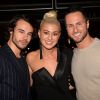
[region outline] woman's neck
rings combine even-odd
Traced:
[[[54,48],[50,50],[49,50],[42,48],[42,53],[43,59],[46,58],[48,59],[52,57],[52,56],[56,56],[57,54],[57,48],[56,47]]]

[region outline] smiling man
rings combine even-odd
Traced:
[[[9,29],[10,37],[6,45],[5,45],[1,48],[0,49],[0,100],[30,100],[29,93],[30,93],[29,86],[29,74],[27,65],[25,61],[25,60],[21,54],[21,50],[25,48],[29,43],[31,40],[34,29],[34,24],[32,22],[31,18],[28,17],[24,15],[19,15],[21,16],[17,16],[12,19],[9,24]]]
[[[77,99],[80,100],[100,100],[100,60],[99,62],[100,56],[100,41],[99,39],[95,37],[96,38],[91,37],[88,30],[89,28],[89,21],[87,17],[85,12],[81,8],[77,7],[71,7],[67,12],[65,16],[65,19],[66,29],[70,38],[71,38],[75,41],[77,48],[74,49],[74,54],[72,60],[72,74],[74,78],[76,87],[76,91]]]

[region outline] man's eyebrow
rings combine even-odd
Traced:
[[[25,30],[22,29],[17,29],[23,31]]]

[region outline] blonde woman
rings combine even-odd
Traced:
[[[68,67],[70,67],[71,55],[72,55],[71,51],[67,49],[63,49],[61,53],[61,51],[58,47],[57,45],[61,34],[61,28],[60,23],[57,19],[57,12],[53,10],[44,14],[43,19],[40,24],[40,28],[38,32],[38,34],[40,41],[40,49],[36,51],[31,52],[27,55],[26,59],[30,70],[30,74],[32,77],[32,95],[34,95],[36,100],[72,100],[72,98],[69,92],[68,86],[69,88],[67,76],[68,76]]]

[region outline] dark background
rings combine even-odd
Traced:
[[[56,9],[58,12],[58,16],[59,14],[58,19],[60,20],[62,27],[62,35],[60,40],[60,44],[63,45],[68,46],[67,39],[68,39],[67,37],[67,33],[65,29],[64,22],[64,14],[67,10],[67,9],[70,5],[77,4],[81,5],[86,11],[90,20],[90,28],[89,30],[91,35],[94,37],[96,36],[96,37],[100,38],[100,34],[99,30],[100,26],[100,0],[1,0],[0,3],[0,44],[1,46],[4,45],[4,44],[7,40],[8,39],[6,31],[7,25],[9,21],[14,15],[19,14],[27,14],[31,16],[33,16],[34,19],[39,23],[42,18],[44,13],[52,9]],[[35,50],[36,49],[39,47],[38,42],[38,40],[37,39],[33,39],[28,48],[29,50],[30,48]],[[71,46],[72,45],[74,44],[72,40]]]

